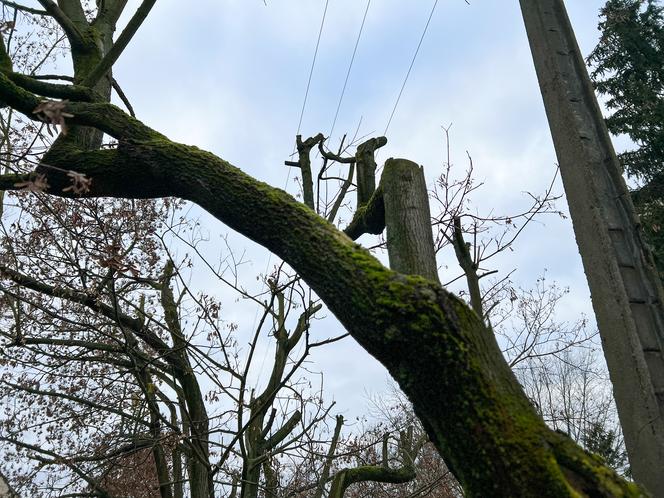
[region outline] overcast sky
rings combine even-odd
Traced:
[[[216,0],[161,0],[116,66],[114,74],[133,103],[137,116],[175,140],[208,149],[259,179],[296,193],[297,187],[283,162],[291,154],[324,7],[324,0]],[[476,179],[485,184],[472,198],[480,213],[514,214],[530,203],[524,192],[543,193],[555,172],[555,158],[517,0],[439,0],[387,135],[389,142],[378,158],[406,157],[424,166],[430,184],[441,171],[444,147],[441,125],[451,125],[452,160],[460,176],[467,165],[466,150],[472,155]],[[372,0],[331,142],[335,144],[343,133],[353,134],[360,123],[359,134],[382,135],[434,1]],[[504,275],[514,268],[513,281],[528,288],[546,268],[548,277],[571,289],[559,310],[561,320],[575,320],[582,313],[591,313],[588,291],[569,221],[550,215],[529,226],[511,251],[493,265]],[[365,0],[329,0],[328,8],[301,128],[302,135],[329,134],[366,5]],[[339,410],[352,415],[364,401],[364,392],[383,390],[387,376],[383,368],[348,338],[315,354],[312,369],[324,371],[328,398],[336,398]],[[588,54],[598,39],[597,22],[602,0],[576,0],[566,2],[584,56]],[[230,239],[237,251],[246,250],[251,263],[245,267],[249,280],[266,270],[268,257],[248,240],[230,233]],[[226,312],[249,329],[255,313],[248,307],[230,302]],[[203,217],[213,242],[230,230],[217,221]],[[456,275],[457,269],[441,270],[443,282]],[[324,334],[335,326],[326,321]],[[567,209],[563,198],[558,208]]]

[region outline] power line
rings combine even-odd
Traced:
[[[386,136],[387,132],[392,120],[399,102],[413,66],[419,51],[438,2],[438,0],[435,0],[432,8],[423,31],[415,52],[412,59],[404,80],[399,93],[387,124],[383,135]]]
[[[306,105],[309,91],[315,66],[318,51],[328,8],[329,0],[326,0],[318,35],[313,58],[308,78],[304,99],[298,123],[296,135],[299,135]],[[256,383],[260,380],[268,351],[267,347],[262,360],[260,369]],[[265,276],[267,276],[271,262],[272,253],[269,251],[265,272]],[[284,186],[284,190],[287,189],[291,173],[291,168],[288,168],[288,174]],[[255,313],[253,329],[255,327],[258,317],[258,308]],[[294,147],[293,154],[295,153],[295,145]]]
[[[341,94],[339,100],[335,115],[333,121],[328,137],[331,137],[339,114],[340,109],[347,85],[349,78],[350,73],[352,68],[359,43],[362,34],[366,19],[367,15],[371,2],[371,0],[368,0],[358,35],[356,41],[350,62],[345,79]]]
[[[299,119],[297,131],[296,135],[298,135],[300,132],[303,116],[305,109],[309,91],[311,82],[316,60],[320,42],[325,21],[326,15],[328,8],[329,0],[326,0],[325,6],[319,30],[317,41],[313,58],[308,79],[305,95]]]

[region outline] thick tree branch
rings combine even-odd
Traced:
[[[401,484],[410,481],[416,477],[415,470],[411,467],[401,467],[397,469],[388,468],[380,466],[369,465],[353,468],[345,469],[337,473],[332,482],[329,498],[343,498],[345,491],[351,484],[361,482],[371,481],[384,483]]]
[[[94,69],[85,78],[82,83],[83,86],[93,87],[110,70],[142,24],[157,0],[144,0],[116,41],[108,52]]]
[[[334,161],[339,163],[352,164],[356,162],[356,157],[344,157],[338,154],[336,154],[330,151],[325,149],[324,144],[325,140],[321,140],[318,145],[319,151],[324,158],[330,160]]]
[[[297,409],[282,426],[269,438],[264,442],[264,448],[269,452],[275,448],[287,437],[288,437],[297,425],[302,420],[302,413]]]
[[[344,233],[352,239],[356,241],[362,234],[368,233],[378,235],[382,233],[385,228],[385,210],[383,192],[382,188],[379,186],[365,205],[358,207],[349,225],[344,229]]]
[[[84,8],[83,7],[82,0],[57,0],[58,5],[62,10],[74,23],[87,24],[87,20],[85,14]]]
[[[115,25],[125,8],[128,0],[104,0],[96,18],[93,23],[93,25],[100,24],[108,24]]]
[[[52,16],[65,32],[70,43],[74,47],[83,47],[85,43],[82,34],[70,17],[52,0],[38,0],[47,13]],[[77,0],[73,0],[78,3],[80,8],[80,2]]]
[[[390,158],[386,161],[380,183],[383,194],[385,210],[386,242],[391,268],[402,273],[419,275],[438,283],[439,279],[433,240],[429,202],[423,168],[410,160]]]
[[[86,126],[94,127],[119,140],[126,140],[130,139],[139,140],[162,137],[162,135],[148,127],[139,121],[130,117],[120,109],[110,104],[102,103],[70,102],[64,106],[63,111],[73,116],[66,119],[67,123]],[[39,120],[33,111],[39,106],[42,101],[40,97],[16,84],[4,73],[0,71],[0,100],[32,119]]]
[[[285,161],[285,165],[299,167],[301,171],[302,179],[303,198],[304,204],[315,210],[314,196],[313,179],[311,169],[310,151],[315,146],[324,140],[324,136],[320,132],[318,135],[309,138],[303,141],[301,135],[297,135],[296,140],[296,145],[299,158],[299,162]]]
[[[375,189],[375,173],[377,165],[375,159],[375,151],[379,148],[387,144],[387,138],[382,136],[369,139],[358,146],[356,153],[357,177],[357,204],[358,208],[364,206],[370,199]]]
[[[102,101],[101,96],[97,95],[92,89],[78,85],[70,85],[50,83],[34,77],[28,76],[18,73],[10,73],[6,75],[10,80],[24,89],[42,96],[52,98],[87,102]]]

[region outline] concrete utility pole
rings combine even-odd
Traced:
[[[590,290],[634,478],[656,496],[664,497],[664,358],[662,354],[664,315],[661,284],[655,271],[650,253],[642,240],[638,221],[584,63],[562,0],[519,0],[560,168],[574,229]]]

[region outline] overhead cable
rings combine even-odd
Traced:
[[[416,59],[425,36],[431,20],[439,0],[435,0],[423,31],[416,49],[405,77],[397,98],[384,131],[383,135],[386,136],[403,92]]]

